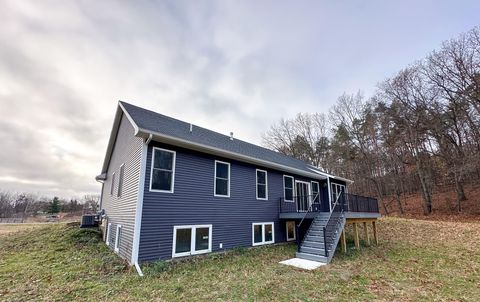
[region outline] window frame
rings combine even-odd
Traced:
[[[115,174],[117,173],[113,172],[112,175],[111,185],[110,190],[110,195],[112,196],[114,195],[115,179]]]
[[[312,203],[320,203],[320,185],[318,181],[311,181],[311,187],[310,191],[311,189],[312,199]],[[319,201],[315,202],[315,198],[313,190],[314,184],[313,186],[314,182],[317,186],[318,192],[317,190],[318,196],[318,200]]]
[[[259,200],[268,200],[268,172],[265,170],[260,169],[256,169],[255,177],[256,179],[256,199]],[[259,184],[261,185],[265,185],[265,198],[260,198],[258,195],[258,185],[259,187],[258,178],[258,172],[262,172],[265,173],[265,184]]]
[[[212,250],[212,224],[208,224],[204,225],[173,225],[173,233],[172,254],[172,258],[175,258],[188,256],[202,254],[210,253]],[[177,230],[180,229],[191,229],[190,252],[176,253],[176,244]],[[197,251],[195,251],[196,235],[196,228],[209,228],[209,236],[208,249]]]
[[[284,202],[294,202],[295,188],[295,180],[293,176],[285,175],[283,175],[283,190]],[[286,189],[285,184],[285,178],[289,178],[292,179],[292,199],[286,199],[285,190]]]
[[[286,221],[286,241],[295,241],[296,239],[296,228],[295,221],[291,220],[290,221]],[[288,235],[288,225],[289,223],[293,223],[293,238],[289,238]]]
[[[110,245],[111,229],[112,223],[108,223],[107,226],[105,242],[108,247]]]
[[[120,243],[120,237],[122,230],[122,226],[121,224],[117,224],[116,228],[115,241],[114,251],[117,253],[119,253]]]
[[[174,193],[175,180],[176,162],[176,151],[171,150],[158,147],[152,147],[152,151],[151,166],[150,181],[149,190],[150,192],[167,193]],[[172,163],[172,168],[171,172],[172,172],[171,186],[170,190],[166,190],[152,189],[153,177],[153,173],[154,169],[164,170],[165,171],[169,171],[167,170],[158,168],[154,168],[155,154],[156,149],[157,150],[168,152],[173,154]]]
[[[230,198],[230,188],[231,170],[231,166],[229,162],[219,161],[221,160],[215,160],[214,165],[214,197],[217,197]],[[228,170],[227,189],[227,195],[217,194],[216,191],[217,170],[217,169],[217,163],[225,164],[228,166]]]
[[[120,165],[118,181],[117,193],[117,197],[122,197],[123,190],[124,176],[125,163],[121,164],[123,165]]]
[[[258,246],[263,245],[274,244],[275,242],[275,226],[274,222],[261,222],[259,223],[252,223],[252,246]],[[255,226],[260,225],[261,225],[262,235],[262,241],[257,243],[255,241],[255,232],[254,234]],[[271,225],[272,227],[272,240],[270,241],[265,241],[265,225]]]

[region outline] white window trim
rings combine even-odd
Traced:
[[[252,223],[252,246],[257,246],[262,245],[273,244],[275,241],[275,227],[274,222],[263,222],[261,223]],[[262,242],[256,243],[255,244],[254,227],[257,225],[261,225],[262,227]],[[265,225],[269,225],[270,223],[272,226],[272,240],[270,241],[265,241]]]
[[[292,198],[295,193],[295,181],[293,176],[285,175],[283,175],[283,189],[284,201],[287,202],[294,202],[293,197],[290,201],[290,199],[287,200],[285,194],[285,178],[291,178],[292,180]]]
[[[106,233],[107,231],[106,238],[106,245],[108,246],[110,245],[111,229],[111,225],[113,224],[109,223],[108,222]]]
[[[124,167],[125,167],[125,163],[124,162],[121,166],[120,164],[119,173],[118,182],[117,193],[117,197],[121,197],[123,193],[123,186],[125,174]],[[123,172],[122,174],[122,170],[123,168]]]
[[[256,169],[255,177],[256,179],[256,199],[259,200],[268,200],[268,174],[266,170]],[[259,186],[258,179],[258,172],[264,172],[265,174],[265,198],[259,198],[258,195],[258,184]]]
[[[334,202],[337,200],[333,200],[333,195],[336,194],[334,195],[338,196],[338,193],[341,192],[341,188],[343,187],[343,192],[347,193],[346,192],[346,186],[342,184],[335,183],[331,183],[332,189],[332,202]]]
[[[288,241],[292,241],[296,240],[296,230],[295,221],[286,221],[286,240]],[[293,236],[294,234],[293,238],[289,238],[288,235],[288,225],[289,223],[293,223],[293,233],[294,231]]]
[[[174,193],[175,178],[176,160],[176,151],[166,149],[157,147],[153,147],[152,150],[151,169],[150,178],[150,182],[149,191],[151,192],[170,193]],[[152,189],[153,172],[154,168],[155,150],[165,151],[166,152],[173,153],[172,166],[172,172],[171,189],[169,190],[164,190]]]
[[[119,244],[120,238],[119,233],[120,235],[120,230],[122,229],[122,225],[118,224],[116,228],[116,232],[115,237],[116,235],[115,242],[114,250],[117,254],[119,251],[119,247],[120,249]]]
[[[230,196],[230,187],[231,171],[231,167],[229,162],[225,162],[217,160],[215,160],[214,169],[214,196],[216,197],[220,197],[229,198]],[[217,169],[217,163],[225,164],[228,165],[228,176],[227,195],[216,194],[216,187]]]
[[[317,192],[319,196],[318,197],[318,203],[320,203],[320,185],[318,181],[311,181],[311,188],[312,200],[312,204],[313,202],[315,197],[313,192],[313,186],[314,182],[317,186],[318,190],[318,192]]]
[[[115,177],[115,171],[114,173],[113,171],[112,176],[110,191],[110,195],[112,196],[114,195],[114,191]]]
[[[208,224],[210,225],[182,225],[174,226],[173,233],[172,256],[172,258],[194,255],[209,253],[212,251],[212,224]],[[175,254],[176,246],[176,240],[177,230],[180,229],[191,229],[191,248],[190,252],[176,253]],[[196,229],[198,228],[209,228],[209,241],[208,245],[209,245],[208,249],[197,251],[195,251],[195,247]]]

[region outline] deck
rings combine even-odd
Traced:
[[[286,201],[282,197],[279,202],[279,219],[314,219],[321,212],[329,213],[330,211],[329,199],[322,199],[317,196],[310,195],[308,196],[293,196],[292,201]],[[343,210],[345,213],[345,217],[347,220],[354,219],[376,219],[381,217],[377,200],[374,198],[347,193],[343,193],[339,200],[343,205]]]

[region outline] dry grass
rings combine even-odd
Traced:
[[[332,264],[314,271],[305,271],[278,264],[278,262],[294,256],[295,245],[283,245],[249,249],[239,249],[223,255],[210,255],[185,262],[173,264],[160,262],[144,267],[146,277],[141,278],[105,247],[96,231],[82,230],[72,226],[58,225],[2,236],[0,243],[0,300],[12,301],[45,300],[53,301],[70,300],[95,301],[191,301],[408,301],[477,301],[480,296],[480,223],[468,223],[411,220],[394,218],[384,218],[379,222],[380,246],[363,247],[359,250],[350,249],[347,255],[337,253]]]
[[[0,236],[12,233],[28,230],[32,230],[32,229],[44,226],[44,224],[32,223],[14,224],[0,223]]]

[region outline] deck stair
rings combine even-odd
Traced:
[[[343,202],[337,202],[334,207],[334,210],[330,213],[318,213],[315,217],[302,241],[300,242],[298,251],[295,256],[298,258],[316,261],[324,263],[329,263],[333,257],[336,248],[340,239],[341,234],[346,222],[345,214],[343,210]]]

